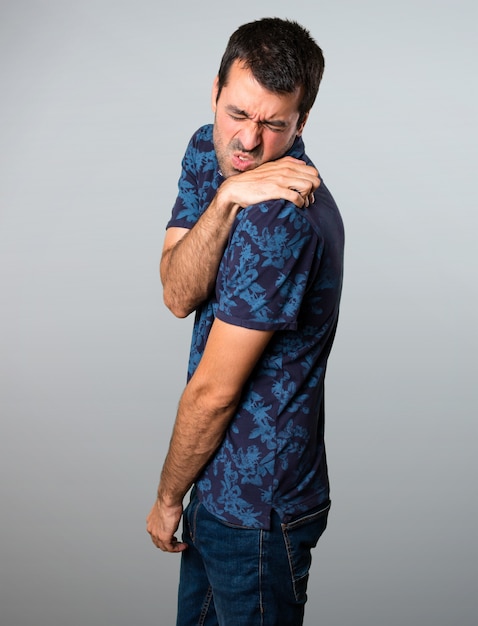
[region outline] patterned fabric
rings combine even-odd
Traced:
[[[274,335],[244,389],[240,403],[228,429],[223,443],[197,482],[198,496],[209,511],[226,522],[243,527],[269,528],[271,509],[277,510],[284,523],[305,511],[329,501],[329,488],[324,441],[324,380],[327,360],[336,331],[342,282],[344,234],[341,217],[332,197],[323,182],[315,194],[315,204],[303,210],[284,200],[271,201],[247,207],[237,215],[219,268],[215,293],[196,313],[189,364],[188,377],[192,375],[202,355],[215,316],[227,323],[257,330],[275,330]],[[190,142],[184,158],[178,196],[168,226],[192,227],[210,203],[222,181],[212,143],[212,125],[200,128]],[[312,164],[305,154],[302,139],[298,137],[288,154]]]

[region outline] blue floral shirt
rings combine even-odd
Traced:
[[[274,334],[245,387],[238,407],[220,447],[196,483],[199,498],[208,510],[222,520],[241,527],[269,529],[271,509],[276,510],[285,522],[306,511],[329,502],[329,487],[324,440],[324,380],[327,360],[336,331],[342,282],[344,234],[342,220],[331,194],[322,182],[315,194],[315,203],[307,209],[300,209],[286,200],[274,200],[246,207],[239,212],[231,231],[218,273],[215,292],[196,312],[187,377],[192,375],[203,353],[211,325],[216,317],[227,323],[257,330],[275,330]],[[211,201],[223,179],[219,170],[212,140],[212,124],[199,129],[191,139],[183,160],[178,195],[168,226],[192,228]],[[288,154],[312,164],[305,154],[303,140],[298,137]]]

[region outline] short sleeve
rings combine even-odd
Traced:
[[[188,147],[182,161],[182,168],[180,177],[178,183],[178,195],[172,210],[172,215],[167,225],[167,229],[171,226],[189,228],[196,222],[199,216],[199,204],[197,190],[197,181],[194,157],[194,152],[193,139],[190,140]]]
[[[252,206],[240,212],[220,265],[216,287],[218,305],[216,316],[223,321],[248,328],[262,330],[295,329],[315,259],[318,241],[317,235],[299,209],[290,203],[283,201],[273,201]]]
[[[182,161],[181,174],[178,183],[178,194],[172,210],[172,214],[166,228],[173,227],[192,228],[214,196],[218,186],[217,175],[217,161],[212,140],[212,125],[206,125],[198,130],[191,138]]]

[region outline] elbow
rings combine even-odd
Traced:
[[[160,264],[159,270],[160,278],[163,290],[163,302],[167,309],[176,317],[181,319],[186,317],[191,313],[192,309],[186,307],[179,297],[175,289],[171,287],[171,281],[168,281],[166,276],[164,256]]]
[[[165,290],[163,293],[163,301],[165,305],[174,316],[180,319],[183,319],[190,315],[190,313],[194,311],[194,307],[188,306],[184,303],[179,302],[178,300],[173,297],[169,296]]]
[[[170,309],[174,316],[179,319],[184,319],[190,315],[191,311],[187,311],[183,309]]]
[[[192,311],[190,310],[185,309],[177,307],[167,307],[173,314],[175,317],[179,319],[183,319],[189,316]]]
[[[174,316],[181,319],[185,318],[191,314],[196,309],[196,305],[190,302],[175,289],[171,282],[166,280],[164,273],[160,269],[160,276],[163,289],[163,301],[165,305]]]
[[[211,381],[204,381],[202,384],[193,377],[189,384],[192,389],[193,406],[197,407],[200,415],[208,416],[206,422],[215,421],[219,423],[224,420],[228,421],[237,408],[241,395],[240,391],[234,388],[228,389],[222,385],[218,385]]]

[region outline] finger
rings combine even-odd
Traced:
[[[291,192],[295,192],[296,196],[292,201],[296,206],[300,208],[304,207],[305,203],[306,203],[306,199],[301,193],[298,189],[291,188]]]
[[[170,543],[169,549],[168,551],[176,553],[181,552],[187,549],[188,548],[188,544],[181,542],[177,541],[171,544]]]
[[[272,162],[273,163],[285,162],[285,161],[294,163],[298,163],[305,164],[305,162],[303,159],[299,159],[295,157],[289,155],[284,157],[283,157]]]
[[[159,549],[164,552],[182,552],[189,546],[185,543],[179,542],[174,535],[170,540],[162,540],[157,536],[149,532],[152,541],[155,546]]]
[[[174,537],[170,542],[161,542],[160,549],[166,552],[175,553],[181,552],[185,550],[188,546],[186,543],[180,542]]]

